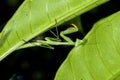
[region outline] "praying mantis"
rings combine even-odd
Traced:
[[[41,34],[48,30],[65,22],[69,20],[74,18],[74,17],[78,16],[87,11],[99,5],[108,1],[109,0],[25,0],[23,3],[15,13],[11,19],[8,22],[5,26],[1,33],[0,34],[0,61],[5,58],[5,57],[11,53],[16,50],[23,45],[24,45],[25,41],[28,41],[36,36]]]
[[[49,37],[45,37],[45,41],[43,40],[37,40],[33,42],[28,42],[30,43],[25,44],[17,49],[21,49],[35,46],[39,46],[51,49],[53,49],[55,48],[50,45],[70,45],[74,46],[77,44],[68,37],[66,35],[73,33],[78,31],[78,27],[74,24],[71,24],[69,28],[65,30],[60,32],[60,36],[65,40],[65,42],[61,42],[61,40],[57,37],[58,35],[56,37],[56,38]],[[82,42],[82,40],[76,39],[78,40]],[[77,18],[79,18],[78,16]],[[54,33],[53,32],[53,34],[54,34]]]

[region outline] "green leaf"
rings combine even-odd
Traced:
[[[25,0],[23,3],[16,12],[6,25],[2,31],[2,38],[0,40],[0,60],[1,60],[7,56],[9,54],[25,43],[25,41],[27,41],[35,37],[36,36],[41,34],[46,31],[67,21],[89,10],[109,0]]]
[[[83,43],[76,46],[71,50],[68,56],[61,66],[57,72],[55,79],[56,80],[120,80],[120,12],[118,12],[106,18],[101,20],[95,24],[91,30],[85,37],[83,40]]]

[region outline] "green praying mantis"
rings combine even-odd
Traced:
[[[60,36],[58,35],[54,34],[56,33],[50,32],[55,36],[57,37],[55,38],[49,37],[45,37],[45,40],[37,40],[33,42],[28,42],[30,43],[25,44],[18,48],[19,49],[21,49],[35,46],[39,46],[51,49],[53,49],[55,48],[50,45],[69,45],[76,46],[77,44],[68,37],[66,35],[73,33],[78,31],[78,27],[74,24],[70,24],[70,27],[69,28],[65,30],[60,32],[60,35],[65,41],[65,42],[62,41],[61,43],[61,41],[58,36]],[[76,39],[78,40],[82,42],[82,40]],[[76,19],[79,20],[77,18],[79,18],[78,16]],[[57,31],[56,30],[56,32],[57,32]]]
[[[28,41],[36,36],[41,34],[48,30],[65,22],[93,8],[99,5],[108,1],[109,0],[36,0],[25,0],[23,3],[15,13],[11,19],[8,22],[5,26],[1,33],[0,34],[0,60],[4,59],[5,57],[23,45],[24,45],[25,41]],[[57,25],[56,23],[57,21]]]

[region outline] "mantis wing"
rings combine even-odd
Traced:
[[[83,43],[80,45],[75,46],[69,54],[68,56],[61,66],[56,75],[55,80],[120,80],[120,41],[120,12],[118,12],[114,14],[113,15],[102,20],[101,20],[95,24],[90,32],[86,36],[83,40]]]
[[[0,40],[0,60],[1,60],[7,56],[9,54],[15,50],[20,46],[26,42],[23,41],[27,41],[31,39],[40,34],[41,34],[49,29],[54,27],[55,26],[59,25],[73,18],[78,15],[82,14],[82,13],[87,11],[109,0],[25,0],[23,3],[16,12],[6,25],[2,31],[2,38]]]

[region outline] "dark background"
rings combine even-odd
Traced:
[[[53,46],[56,48],[53,50],[49,49],[40,47],[36,47],[19,50],[14,52],[7,57],[3,60],[0,63],[0,76],[1,80],[53,80],[56,72],[59,67],[66,57],[69,52],[72,48],[72,46]],[[108,16],[111,14],[116,12],[120,10],[120,1],[118,0],[111,0],[110,2],[106,3],[105,4],[98,7],[86,13],[81,16],[82,23],[85,33],[87,33],[91,28],[94,23],[100,19]],[[24,0],[0,0],[0,32],[4,26],[11,17],[22,2]],[[75,33],[73,35],[75,36],[70,38],[81,38],[81,39],[85,36],[79,33]],[[44,36],[48,35],[51,33],[47,32]],[[59,31],[59,28],[58,29]]]

